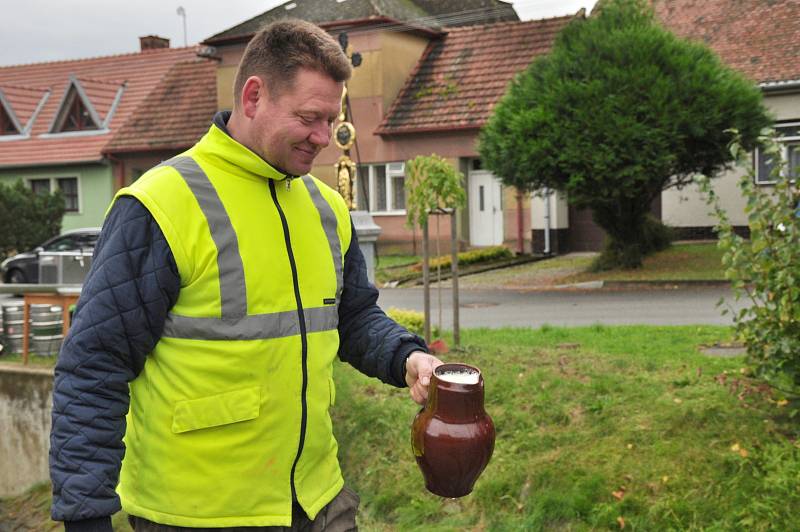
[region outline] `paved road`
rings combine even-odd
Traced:
[[[729,289],[723,287],[701,286],[671,290],[636,290],[614,291],[602,290],[560,291],[466,290],[460,292],[460,321],[462,327],[501,327],[505,326],[538,327],[544,324],[570,326],[590,325],[595,323],[610,324],[645,324],[668,325],[707,324],[727,325],[731,323],[730,316],[722,316],[716,305],[721,296],[731,300]],[[423,311],[423,293],[421,288],[380,289],[379,303],[383,308],[394,307]],[[444,328],[452,327],[452,297],[449,289],[442,289]],[[437,291],[432,289],[431,311],[434,323],[438,320]],[[0,304],[10,302],[12,298],[0,294]]]
[[[538,327],[544,324],[568,326],[589,325],[599,323],[611,325],[626,324],[682,325],[695,324],[708,324],[727,325],[732,323],[729,315],[723,316],[716,304],[722,296],[732,301],[730,290],[723,287],[702,286],[669,290],[638,290],[612,291],[604,290],[519,292],[507,290],[460,290],[460,322],[462,327],[501,327],[505,326]],[[383,308],[394,307],[423,311],[423,292],[421,288],[390,289],[380,289],[379,303]],[[444,328],[450,328],[452,323],[452,297],[449,289],[442,289]],[[437,291],[431,290],[431,310],[433,322],[438,320]]]

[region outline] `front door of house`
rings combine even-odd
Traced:
[[[488,171],[478,170],[470,172],[469,179],[469,209],[471,244],[475,246],[489,246],[502,244],[504,235],[503,224],[502,183]]]

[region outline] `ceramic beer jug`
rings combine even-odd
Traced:
[[[488,463],[494,449],[495,433],[493,422],[484,409],[484,383],[481,373],[477,368],[464,364],[445,364],[436,368],[430,382],[427,404],[417,415],[412,425],[412,446],[415,457],[424,477],[427,489],[437,495],[452,498],[465,496],[472,491],[475,482]]]

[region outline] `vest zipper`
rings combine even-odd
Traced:
[[[269,183],[270,192],[281,220],[289,260],[292,273],[294,291],[297,307],[301,339],[302,371],[301,415],[300,438],[297,453],[292,466],[290,480],[293,501],[297,501],[297,495],[295,483],[295,473],[304,445],[307,421],[307,392],[308,380],[307,357],[307,334],[303,308],[299,288],[299,281],[291,244],[287,220],[278,200],[276,190],[275,181],[270,178]]]

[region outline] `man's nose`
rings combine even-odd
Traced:
[[[313,144],[323,148],[328,146],[330,142],[332,133],[331,128],[327,123],[323,122],[323,123],[315,125],[314,129],[309,137],[309,141]]]

